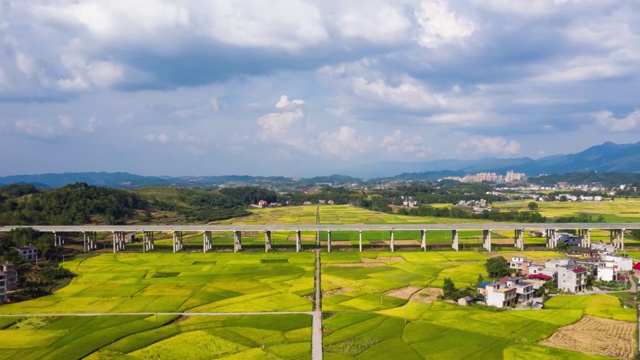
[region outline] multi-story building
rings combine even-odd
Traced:
[[[18,276],[16,271],[14,265],[9,262],[5,262],[1,264],[0,265],[0,270],[6,274],[6,290],[9,291],[15,290],[17,287]]]
[[[558,267],[558,289],[573,293],[584,291],[586,289],[587,281],[587,270],[583,267]]]
[[[0,301],[6,301],[7,299],[7,277],[5,273],[4,272],[0,272]]]
[[[503,278],[503,279],[485,286],[485,295],[487,306],[503,307],[519,303],[525,304],[532,301],[534,293],[534,284],[523,280],[522,278],[509,278],[507,279]]]
[[[29,261],[36,261],[38,256],[38,248],[35,246],[30,244],[27,246],[25,246],[17,248],[18,253],[26,260]]]
[[[529,268],[532,264],[531,262],[527,260],[527,257],[512,256],[510,264],[510,268],[515,270],[518,271],[518,274],[523,276],[527,276],[529,273]]]

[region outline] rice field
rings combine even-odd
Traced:
[[[160,253],[129,253],[107,254],[65,262],[63,266],[78,274],[69,285],[51,295],[25,302],[0,306],[0,313],[67,313],[71,311],[78,313],[108,312],[113,313],[145,312],[280,311],[311,311],[311,301],[305,297],[313,292],[313,257],[303,253],[210,253],[178,253],[174,254]]]
[[[161,251],[172,248],[170,234],[156,236],[156,250],[143,254],[138,244],[127,244],[127,252],[80,257],[62,264],[78,275],[69,285],[51,295],[24,302],[0,306],[0,314],[53,314],[48,317],[34,316],[0,317],[0,359],[154,359],[175,358],[204,359],[310,359],[311,317],[305,314],[289,315],[233,315],[237,312],[306,312],[312,309],[314,259],[310,252],[278,251],[295,245],[293,232],[272,232],[273,251],[263,252],[264,234],[243,233],[243,252],[231,253],[232,243],[231,234],[213,234],[214,252],[201,253],[202,234],[184,234],[186,250],[175,254]],[[357,252],[358,232],[331,232],[331,239],[335,246],[346,251],[322,252],[322,282],[324,323],[324,356],[328,359],[386,359],[399,357],[410,359],[602,359],[596,356],[541,344],[560,328],[576,323],[585,316],[635,323],[635,310],[622,308],[617,297],[605,295],[553,297],[543,310],[500,311],[481,307],[462,307],[436,299],[445,278],[451,278],[457,287],[473,286],[480,275],[487,277],[484,262],[492,256],[525,256],[538,262],[563,256],[538,246],[538,251],[519,252],[513,249],[513,234],[509,232],[492,232],[493,253],[481,248],[481,232],[460,231],[460,244],[466,251],[449,250],[451,232],[427,232],[427,243],[445,245],[439,250],[418,251],[420,232],[396,231],[393,239],[402,246],[395,252],[388,252],[389,231],[363,232],[364,252]],[[319,221],[326,224],[365,223],[429,223],[443,220],[376,213],[346,206],[322,206]],[[315,223],[317,206],[254,210],[251,216],[239,220],[246,224]],[[303,248],[315,247],[316,233],[303,233]],[[544,239],[525,232],[526,246],[544,244]],[[153,313],[184,312],[186,316]],[[322,233],[319,240],[326,242],[327,233]],[[77,312],[88,316],[63,316]],[[594,230],[592,241],[600,236]]]
[[[640,199],[634,198],[627,199],[621,198],[616,198],[613,202],[606,198],[605,201],[595,202],[536,202],[539,208],[536,210],[542,215],[550,218],[564,216],[573,216],[581,214],[591,215],[595,219],[601,215],[604,217],[605,221],[610,223],[625,222],[640,222]],[[520,211],[529,211],[527,204],[533,200],[524,200],[494,203],[492,207],[505,211],[513,210]]]
[[[391,356],[412,359],[521,359],[603,359],[603,357],[542,345],[540,341],[549,337],[560,328],[577,322],[585,315],[631,323],[636,319],[635,309],[623,309],[616,297],[605,295],[579,296],[561,296],[553,298],[545,304],[545,310],[502,311],[484,307],[462,307],[433,299],[425,302],[420,293],[431,288],[442,287],[444,277],[450,277],[458,287],[470,286],[476,282],[479,274],[487,278],[484,263],[489,256],[501,255],[507,258],[517,255],[529,256],[535,261],[542,262],[550,258],[562,257],[558,253],[547,251],[520,253],[503,251],[496,253],[430,251],[426,252],[381,252],[354,253],[348,252],[323,254],[322,263],[323,310],[332,315],[325,320],[325,358],[330,359],[386,359]],[[410,294],[399,295],[403,289],[409,290]]]
[[[179,317],[174,315],[140,315],[136,316],[111,316],[24,318],[12,318],[13,323],[6,325],[0,332],[0,359],[113,359],[117,358],[136,359],[209,359],[213,358],[230,359],[310,359],[311,317],[304,315],[204,316]]]

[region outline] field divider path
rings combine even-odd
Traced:
[[[34,313],[12,314],[0,314],[0,317],[54,317],[71,316],[82,317],[105,316],[136,316],[145,315],[149,316],[156,315],[166,315],[189,316],[231,316],[254,315],[308,315],[312,316],[316,313],[313,311],[277,311],[275,312],[132,312],[118,313],[114,312],[102,313]]]
[[[315,261],[315,307],[313,312],[312,335],[312,360],[323,360],[323,353],[322,334],[323,334],[321,301],[322,297],[321,290],[321,281],[320,274],[321,276],[320,250],[318,247],[315,251],[316,258]]]

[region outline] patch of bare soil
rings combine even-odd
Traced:
[[[415,240],[394,240],[394,244],[400,246],[406,246],[419,245],[420,243],[419,241]]]
[[[402,299],[409,299],[416,291],[420,290],[420,287],[416,286],[407,286],[402,288],[390,290],[384,293],[386,295],[399,298]]]
[[[370,246],[381,246],[388,245],[388,242],[385,241],[371,240],[368,242],[372,245]]]
[[[496,239],[492,238],[491,241],[493,245],[497,244],[502,245],[514,245],[515,240],[511,238],[502,238]]]
[[[322,297],[325,298],[346,293],[353,291],[352,289],[344,287],[336,289],[333,290],[325,291],[322,292]]]
[[[578,350],[587,354],[626,359],[632,359],[636,348],[635,329],[635,323],[605,319],[589,316],[584,316],[580,321],[574,324],[560,328],[548,338],[540,342],[541,344],[554,347],[571,350]]]
[[[442,289],[438,288],[425,288],[412,295],[409,301],[424,303],[428,304],[436,301],[439,295],[443,295]]]

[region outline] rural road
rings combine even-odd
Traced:
[[[321,290],[321,281],[320,276],[321,272],[320,253],[320,249],[316,249],[315,272],[316,270],[315,279],[315,308],[313,312],[312,335],[312,360],[319,360],[323,359],[322,328],[322,322],[321,301],[322,297]]]

